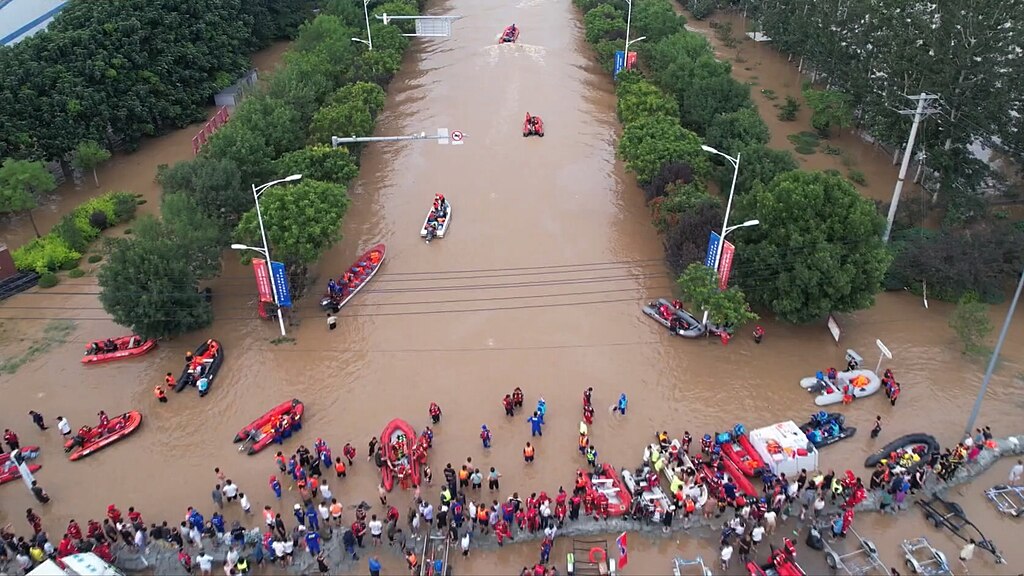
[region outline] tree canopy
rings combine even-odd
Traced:
[[[683,128],[674,118],[666,116],[652,116],[642,118],[626,126],[619,143],[619,152],[629,168],[635,173],[638,181],[643,184],[651,181],[664,164],[682,161],[690,165],[697,175],[707,175],[709,166],[705,153],[700,148],[702,142],[697,135]]]
[[[752,300],[769,308],[784,320],[795,323],[811,322],[823,319],[831,312],[852,312],[872,305],[892,257],[880,239],[885,222],[870,201],[862,198],[849,182],[840,177],[820,172],[793,171],[782,174],[765,186],[757,185],[748,195],[738,198],[735,221],[758,218],[761,225],[738,231],[731,239],[737,246],[734,266],[736,282],[745,288]]]
[[[249,183],[243,183],[238,167],[232,160],[218,160],[204,156],[200,156],[192,160],[180,162],[171,167],[158,171],[157,178],[165,194],[181,194],[190,198],[199,211],[222,222],[225,229],[229,229],[243,213],[253,208],[253,201]]]
[[[32,210],[38,206],[39,200],[39,195],[50,192],[56,188],[55,178],[41,162],[33,162],[22,160],[6,159],[0,167],[0,213],[27,213],[34,231],[37,237],[41,235],[32,216]]]
[[[94,141],[88,140],[82,142],[76,147],[72,163],[78,169],[84,171],[92,171],[96,187],[99,187],[98,175],[96,169],[99,164],[109,159],[111,155],[109,151]]]
[[[733,329],[759,317],[749,310],[744,293],[738,288],[732,285],[725,290],[719,290],[717,273],[699,262],[688,265],[676,281],[685,301],[691,304],[702,313],[707,310],[709,322]]]

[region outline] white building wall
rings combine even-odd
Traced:
[[[48,25],[69,0],[0,0],[0,45],[10,45],[43,29]]]

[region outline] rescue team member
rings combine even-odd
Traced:
[[[527,463],[533,463],[535,454],[535,449],[530,442],[527,442],[523,450],[524,460]]]
[[[154,394],[160,403],[165,403],[169,401],[165,393],[163,388],[158,384],[154,388]]]

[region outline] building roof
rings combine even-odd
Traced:
[[[69,0],[0,0],[0,47],[13,44],[45,28],[66,5]]]

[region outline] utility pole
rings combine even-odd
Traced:
[[[894,190],[888,214],[886,227],[883,237],[883,242],[888,243],[890,237],[902,190],[912,154],[919,125],[923,117],[939,111],[938,109],[926,109],[925,106],[932,100],[937,100],[938,96],[922,93],[918,96],[906,96],[911,100],[916,100],[918,104],[916,110],[905,110],[898,113],[903,114],[915,114],[907,145],[905,149],[901,167]]]

